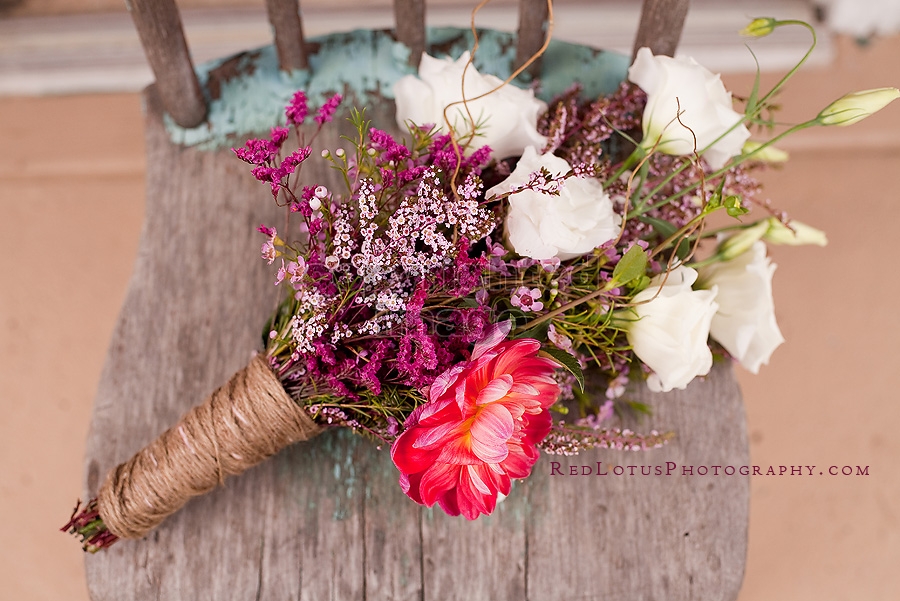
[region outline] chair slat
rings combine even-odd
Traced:
[[[395,31],[396,39],[410,48],[409,65],[418,66],[425,46],[425,0],[394,0],[395,21],[396,25]]]
[[[638,48],[647,47],[656,55],[661,54],[673,56],[680,39],[689,6],[689,0],[643,0],[641,18],[633,50],[632,59],[636,55]]]
[[[273,28],[276,47],[279,59],[279,65],[282,71],[290,71],[308,68],[308,61],[306,52],[298,0],[266,0],[266,6],[269,20]]]
[[[519,15],[518,38],[516,53],[516,67],[522,65],[541,48],[545,40],[546,30],[548,23],[548,9],[547,0],[519,0]],[[540,73],[541,65],[539,58],[525,71],[533,77]]]
[[[200,124],[206,117],[207,109],[201,88],[189,54],[180,16],[174,0],[130,0],[127,4],[149,63],[156,79],[163,106],[176,123],[184,127],[193,127]]]

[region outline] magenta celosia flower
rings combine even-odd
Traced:
[[[484,339],[475,344],[470,360],[458,363],[437,377],[427,392],[428,401],[413,412],[404,425],[404,431],[391,447],[392,459],[401,473],[400,484],[404,492],[415,501],[430,507],[436,503],[450,515],[464,515],[468,520],[493,513],[499,495],[509,495],[512,478],[527,478],[539,455],[536,445],[546,437],[551,427],[549,408],[558,398],[560,388],[552,375],[557,366],[553,361],[537,356],[541,343],[532,339],[505,340],[510,328],[509,322],[490,327]]]

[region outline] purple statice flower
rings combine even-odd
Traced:
[[[321,106],[317,114],[314,119],[320,126],[326,123],[331,122],[338,106],[342,100],[342,94],[335,94]]]
[[[473,152],[469,157],[464,159],[464,168],[470,169],[472,173],[479,174],[481,173],[481,169],[489,163],[492,157],[492,150],[489,146],[484,145]]]
[[[392,436],[396,436],[399,432],[400,426],[399,421],[395,418],[390,415],[387,419],[388,426],[387,429],[387,434]]]
[[[524,312],[541,311],[544,306],[540,300],[542,293],[538,288],[530,289],[524,286],[520,286],[511,294],[511,301],[512,305],[520,309]]]
[[[296,92],[285,109],[285,114],[288,124],[300,126],[308,114],[308,109],[307,98],[305,92],[301,90]]]
[[[369,131],[369,138],[372,145],[375,150],[382,151],[379,158],[381,163],[388,163],[392,161],[398,164],[402,161],[410,158],[410,150],[403,144],[398,143],[395,139],[386,132],[372,127]]]
[[[263,139],[248,139],[243,148],[232,148],[232,150],[238,158],[250,164],[259,166],[265,164],[273,159],[280,148],[273,144],[271,140]]]
[[[419,166],[414,166],[408,169],[398,172],[397,177],[398,181],[397,183],[401,186],[420,178],[429,170],[429,166],[421,165]]]
[[[384,365],[384,361],[394,351],[394,345],[392,341],[383,338],[376,341],[373,351],[366,358],[366,362],[359,370],[359,377],[373,394],[381,394],[382,383],[377,375]]]
[[[309,157],[311,150],[310,146],[305,146],[296,150],[283,159],[281,163],[273,175],[274,179],[280,180],[293,174],[297,167]]]
[[[240,148],[232,148],[232,150],[238,158],[252,165],[260,166],[271,165],[288,136],[289,130],[283,127],[273,127],[270,131],[270,139],[250,139],[246,141],[244,147]]]
[[[457,253],[453,268],[451,285],[447,289],[451,295],[459,297],[468,296],[481,282],[481,276],[487,265],[487,258],[483,256],[473,258],[469,256],[470,242],[465,238],[461,238],[457,245]]]
[[[290,129],[277,126],[270,129],[270,138],[272,143],[280,149],[281,147],[288,137]]]
[[[382,168],[379,169],[381,177],[382,185],[384,188],[390,187],[394,180],[394,172],[388,169]]]

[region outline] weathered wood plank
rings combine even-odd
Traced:
[[[673,56],[680,39],[689,6],[689,0],[643,0],[640,22],[633,49],[632,58],[636,55],[638,48],[647,47],[656,55],[660,54]]]
[[[742,582],[746,551],[749,510],[749,476],[724,475],[724,466],[745,467],[749,459],[742,400],[730,365],[717,365],[705,381],[693,382],[686,390],[660,394],[628,390],[633,397],[652,404],[654,415],[648,422],[636,422],[635,429],[642,432],[654,427],[674,430],[677,438],[664,448],[639,453],[607,450],[584,453],[574,457],[543,456],[528,484],[533,511],[527,524],[529,595],[533,599],[560,600],[575,598],[587,591],[597,591],[596,599],[695,599],[730,601],[736,598]],[[718,476],[711,475],[713,466],[723,466]],[[627,471],[616,476],[615,466],[620,466]],[[554,555],[564,548],[564,561]],[[683,475],[688,467],[694,475]],[[634,476],[626,470],[633,465]],[[644,476],[641,466],[651,473]],[[709,475],[698,474],[708,468]]]
[[[155,77],[163,105],[175,122],[184,127],[194,127],[203,121],[206,115],[206,104],[188,50],[183,31],[181,19],[174,0],[130,0],[125,4],[129,9],[147,58]]]
[[[308,62],[298,0],[266,0],[268,18],[273,28],[275,44],[279,59],[279,65],[282,71],[291,71],[308,68]]]
[[[394,0],[395,28],[395,35],[397,40],[405,44],[410,50],[408,64],[418,66],[425,47],[425,0]]]
[[[548,24],[548,5],[547,0],[519,0],[519,23],[518,27],[515,66],[517,68],[529,60],[543,45],[546,37]],[[541,60],[539,58],[525,70],[533,78],[541,72]]]

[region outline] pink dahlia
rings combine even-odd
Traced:
[[[511,478],[527,478],[539,455],[536,445],[545,438],[551,427],[549,408],[558,398],[560,388],[552,376],[557,363],[537,356],[541,344],[535,339],[505,340],[511,325],[506,322],[491,327],[484,339],[476,343],[470,360],[458,363],[437,377],[427,392],[428,401],[413,412],[404,425],[404,431],[391,447],[392,459],[401,473],[400,484],[404,492],[415,501],[430,507],[437,503],[450,515],[463,515],[470,520],[493,512],[499,494],[506,496],[510,492]]]

